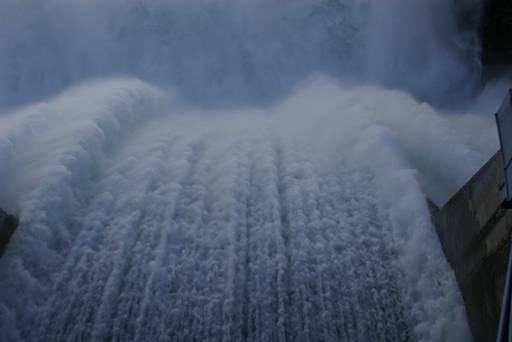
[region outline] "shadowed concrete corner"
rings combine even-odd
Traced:
[[[4,252],[11,237],[16,229],[18,225],[18,219],[14,216],[11,215],[0,209],[0,258]]]

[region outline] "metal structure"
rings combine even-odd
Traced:
[[[495,115],[499,136],[504,168],[504,183],[500,190],[503,190],[504,198],[504,207],[511,208],[512,200],[512,89],[510,89],[504,101]],[[511,290],[512,284],[512,249],[510,250],[508,262],[506,280],[502,303],[499,327],[498,326],[497,342],[512,342],[511,330],[512,326],[512,312],[511,314],[512,296]]]
[[[504,194],[506,203],[512,203],[512,88],[508,92],[506,97],[495,116],[497,125],[501,149],[501,154],[503,159],[504,171]]]

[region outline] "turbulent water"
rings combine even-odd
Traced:
[[[426,195],[440,205],[494,152],[497,144],[489,104],[501,96],[499,85],[472,101],[473,111],[448,111],[435,108],[454,108],[475,91],[476,47],[472,38],[457,31],[450,4],[445,1],[332,1],[198,1],[123,1],[5,0],[0,7],[0,206],[20,215],[20,224],[0,262],[0,341],[471,341],[463,305],[453,274],[440,249],[426,203]]]

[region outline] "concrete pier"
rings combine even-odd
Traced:
[[[7,244],[18,225],[18,221],[16,217],[8,214],[0,208],[0,256],[3,254],[7,246]]]

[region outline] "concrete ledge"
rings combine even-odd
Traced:
[[[16,229],[18,225],[18,219],[15,217],[6,213],[6,212],[0,209],[0,256],[2,256],[12,235]]]
[[[503,166],[500,153],[496,153],[449,201],[446,205],[432,216],[445,254],[448,261],[454,270],[465,302],[468,319],[471,327],[475,342],[486,342],[495,340],[498,326],[510,241],[510,230],[512,226],[512,210],[501,209],[502,197],[498,189],[503,180]]]

